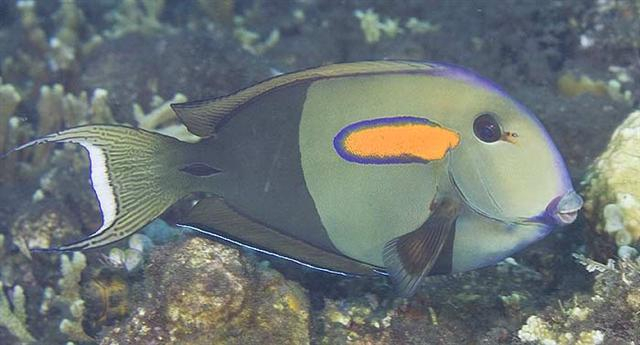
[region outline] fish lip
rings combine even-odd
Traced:
[[[498,217],[492,216],[474,206],[466,197],[456,182],[453,174],[449,170],[449,178],[452,184],[464,202],[474,213],[501,223],[515,225],[515,224],[524,225],[542,225],[549,229],[558,225],[563,226],[573,223],[577,218],[578,214],[584,203],[582,198],[575,190],[571,189],[564,194],[553,199],[548,205],[544,211],[537,215],[532,217],[525,217],[510,219],[505,219]]]
[[[578,213],[577,209],[576,211],[568,212],[558,212],[555,216],[559,223],[566,225],[573,223],[576,220]]]
[[[544,223],[550,225],[555,225],[564,226],[573,223],[577,218],[578,214],[584,203],[582,198],[575,190],[571,189],[564,194],[553,199],[548,205],[543,213],[529,219],[529,221]]]
[[[581,196],[576,192],[572,189],[564,195],[561,198],[558,202],[554,215],[554,217],[560,224],[565,225],[573,223],[576,219],[579,211],[583,206],[584,202]]]
[[[507,219],[490,215],[482,210],[475,207],[465,195],[456,181],[453,173],[449,169],[448,173],[450,181],[456,191],[466,205],[475,213],[486,218],[502,223],[512,225],[516,224],[523,225],[542,225],[550,228],[554,226],[563,226],[573,223],[577,218],[578,214],[584,203],[582,197],[572,188],[562,195],[555,198],[550,202],[544,211],[537,215],[532,217],[518,217],[511,219]]]

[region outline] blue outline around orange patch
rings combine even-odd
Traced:
[[[421,126],[428,126],[431,128],[440,128],[444,131],[451,133],[456,132],[441,127],[435,123],[425,118],[409,116],[400,116],[396,117],[390,117],[367,120],[360,121],[349,125],[340,130],[334,138],[333,143],[334,148],[338,155],[346,161],[363,164],[398,164],[421,163],[427,163],[431,161],[411,152],[402,153],[390,156],[382,154],[378,155],[373,154],[369,155],[360,155],[348,149],[346,141],[352,135],[364,130],[378,128],[382,129],[391,127],[412,126],[416,125]],[[459,141],[459,137],[455,134],[455,142],[451,146],[447,146],[445,150],[455,147]],[[425,145],[428,145],[428,141],[425,141]],[[446,154],[446,150],[442,155]]]

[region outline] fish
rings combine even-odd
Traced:
[[[399,296],[412,296],[426,276],[468,271],[496,263],[575,220],[583,202],[573,188],[564,161],[543,125],[533,114],[490,81],[460,66],[418,61],[386,60],[333,64],[279,75],[226,96],[171,105],[175,113],[190,132],[201,138],[197,143],[186,143],[172,137],[123,125],[83,125],[41,137],[12,150],[21,150],[44,143],[76,143],[89,152],[90,178],[102,215],[102,226],[85,238],[63,246],[41,250],[75,251],[101,247],[132,235],[187,195],[204,195],[178,225],[224,242],[244,246],[322,271],[343,275],[366,276],[387,275]]]

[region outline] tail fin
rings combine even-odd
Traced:
[[[103,246],[129,236],[163,213],[167,208],[186,195],[197,190],[202,183],[198,176],[184,172],[190,163],[192,145],[167,136],[129,127],[109,125],[96,125],[72,128],[37,139],[13,150],[9,153],[39,144],[56,142],[80,144],[88,151],[91,165],[91,182],[98,199],[103,219],[103,225],[87,238],[56,248],[31,248],[38,250],[80,250]],[[218,171],[212,168],[208,171],[212,174]]]

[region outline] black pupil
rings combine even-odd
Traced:
[[[497,141],[501,138],[501,130],[499,125],[496,120],[492,114],[482,114],[475,119],[473,126],[475,136],[482,141],[489,143]]]

